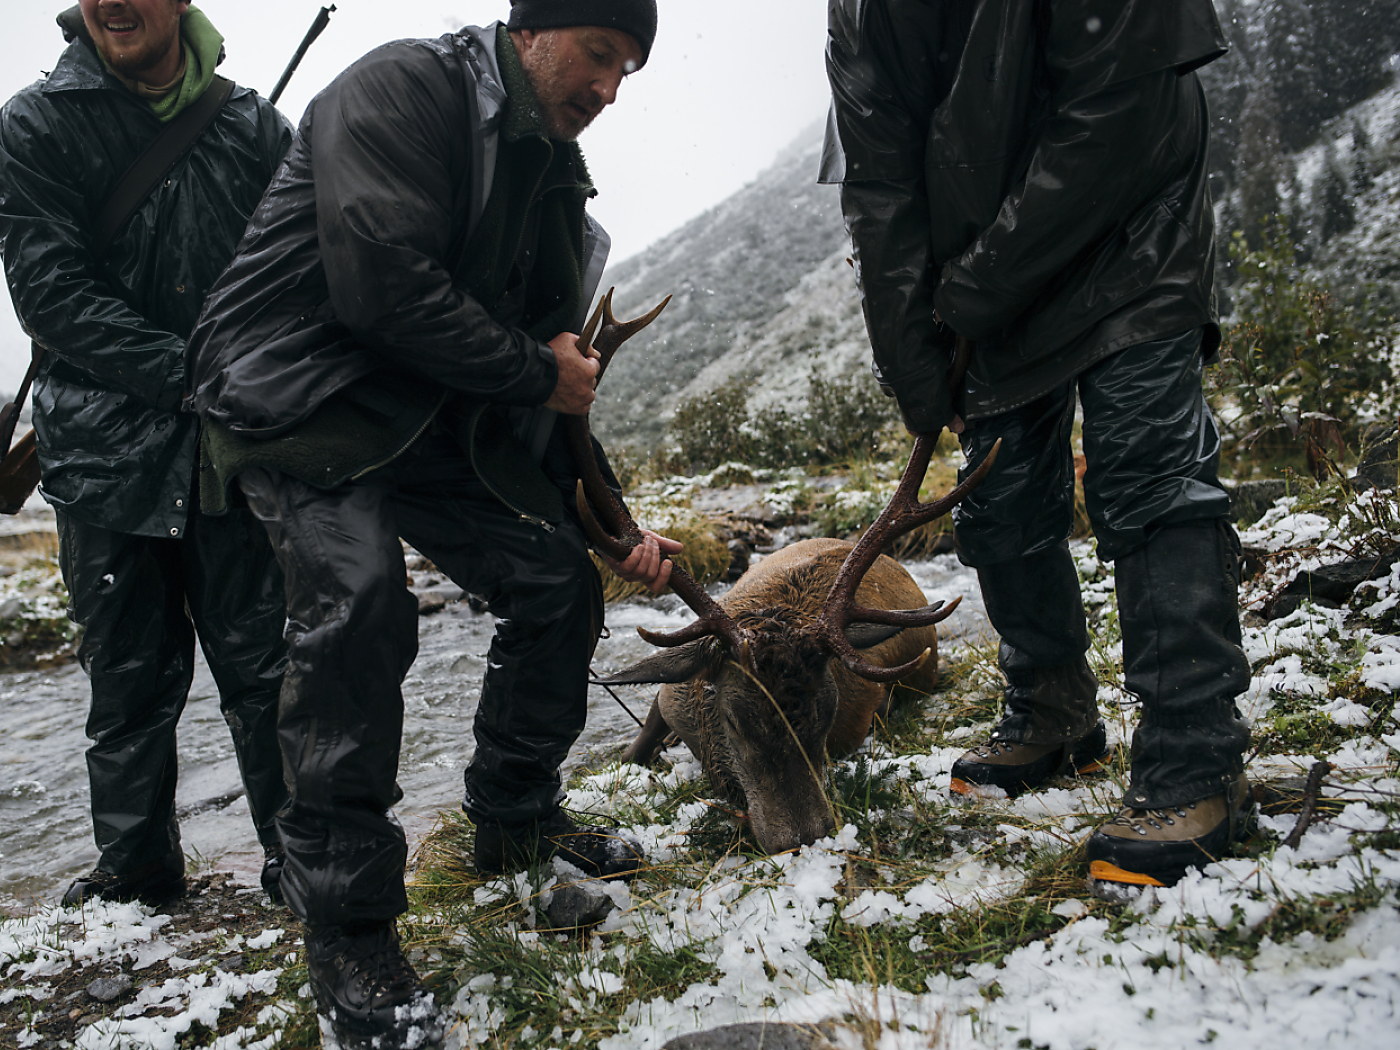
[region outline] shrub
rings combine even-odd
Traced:
[[[1240,451],[1271,437],[1303,452],[1314,475],[1320,477],[1353,445],[1368,414],[1378,411],[1393,379],[1389,355],[1390,324],[1383,318],[1369,318],[1348,306],[1298,270],[1294,248],[1283,221],[1268,223],[1261,249],[1251,252],[1238,232],[1230,248],[1240,279],[1234,289],[1237,321],[1226,330],[1221,350],[1221,367],[1212,380],[1220,419]]]
[[[754,413],[747,407],[751,377],[739,376],[708,393],[680,402],[670,423],[670,434],[677,448],[680,464],[693,472],[703,472],[731,460],[777,469],[814,464],[866,460],[878,454],[894,435],[904,441],[895,400],[885,397],[868,373],[831,378],[815,367],[809,373],[806,406],[798,412],[774,405]]]

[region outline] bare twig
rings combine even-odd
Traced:
[[[1305,789],[1303,803],[1296,826],[1285,839],[1283,845],[1294,849],[1298,847],[1304,834],[1312,822],[1319,798],[1323,779],[1333,768],[1331,764],[1325,761],[1318,761],[1310,768]]]

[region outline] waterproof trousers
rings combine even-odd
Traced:
[[[285,664],[283,579],[263,530],[245,506],[218,518],[191,514],[183,537],[146,537],[111,531],[58,511],[61,570],[70,595],[70,617],[84,628],[77,656],[91,680],[91,705],[86,730],[92,744],[87,753],[93,823],[101,870],[120,876],[180,849],[175,803],[178,771],[176,729],[192,683],[196,634],[220,693],[221,712],[228,724],[258,839],[264,847],[278,843],[274,816],[287,798],[276,731],[277,709]]]
[[[248,470],[239,482],[272,539],[287,578],[289,670],[283,688],[280,732],[292,797],[278,820],[288,859],[280,884],[290,908],[312,926],[390,919],[405,910],[405,834],[389,810],[403,796],[396,782],[403,718],[402,682],[417,653],[417,603],[408,589],[401,536],[464,589],[485,599],[498,621],[474,726],[476,749],[465,775],[467,812],[477,821],[524,822],[549,816],[559,807],[560,765],[585,724],[588,668],[603,622],[602,588],[580,526],[571,519],[545,527],[506,508],[474,474],[463,451],[449,438],[431,431],[386,468],[333,490],[321,490],[274,471]]]
[[[1082,406],[1086,504],[1102,560],[1115,562],[1126,685],[1144,708],[1134,740],[1133,782],[1127,799],[1134,808],[1157,808],[1206,798],[1240,768],[1249,733],[1233,704],[1250,680],[1237,626],[1238,541],[1228,523],[1229,499],[1216,477],[1221,440],[1202,392],[1202,332],[1195,329],[1181,336],[1127,347],[1045,396],[1010,413],[970,423],[961,440],[971,470],[1002,439],[997,465],[981,486],[953,510],[959,557],[978,571],[992,624],[1001,636],[1002,666],[1023,671],[1068,666],[1081,659],[1088,642],[1076,570],[1065,542],[1072,531],[1075,474],[1070,442],[1077,395]]]

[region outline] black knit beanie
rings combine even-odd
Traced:
[[[512,9],[507,26],[509,30],[558,28],[576,26],[600,26],[622,30],[636,39],[642,50],[642,65],[647,61],[657,30],[657,10],[655,0],[511,0]]]

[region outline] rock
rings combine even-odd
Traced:
[[[593,880],[584,880],[579,882],[562,884],[555,887],[550,901],[544,911],[552,927],[556,929],[577,929],[594,925],[600,922],[616,909],[616,905],[608,894]]]
[[[418,612],[420,616],[430,615],[439,612],[447,606],[447,599],[444,595],[434,592],[417,594]]]
[[[1308,571],[1298,573],[1268,607],[1266,615],[1269,620],[1275,620],[1294,612],[1306,598],[1323,607],[1337,608],[1346,603],[1358,585],[1367,580],[1379,578],[1388,574],[1400,555],[1400,551],[1393,550],[1383,555],[1361,559],[1348,559]]]
[[[93,1000],[104,1003],[113,1002],[131,990],[135,984],[128,974],[121,973],[114,976],[97,978],[88,984],[86,991]]]
[[[1241,482],[1229,490],[1231,510],[1231,519],[1242,526],[1253,524],[1281,497],[1288,494],[1288,483],[1282,480],[1253,480]]]
[[[715,1029],[674,1038],[663,1044],[663,1050],[836,1050],[838,1045],[823,1032],[824,1025],[814,1026],[756,1022],[723,1026]]]
[[[744,542],[738,539],[728,541],[727,547],[731,556],[731,561],[725,575],[726,580],[732,582],[737,580],[748,570],[750,563],[750,552]]]
[[[18,616],[23,610],[23,600],[17,597],[12,597],[0,604],[0,620],[11,620]]]
[[[1379,423],[1367,428],[1363,436],[1363,452],[1356,470],[1355,480],[1361,480],[1383,490],[1394,490],[1397,486],[1397,456],[1400,452],[1400,444],[1397,440],[1397,429],[1394,424]]]

